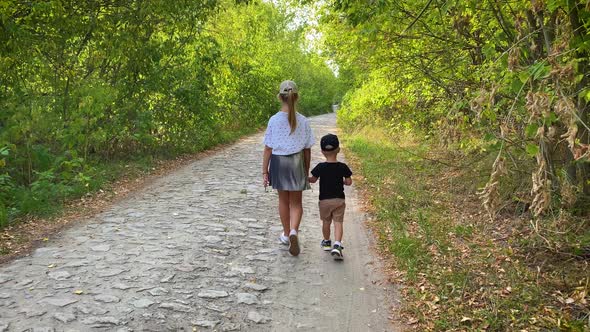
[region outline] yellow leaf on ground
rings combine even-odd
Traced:
[[[75,289],[74,294],[79,295],[80,295],[84,293],[83,290],[76,290]]]

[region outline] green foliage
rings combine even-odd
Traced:
[[[535,188],[552,188],[552,197],[563,196],[558,190],[563,185],[558,175],[563,169],[568,171],[567,185],[572,187],[578,201],[590,193],[590,153],[585,153],[590,146],[590,121],[588,99],[590,44],[590,12],[584,1],[436,1],[424,0],[408,2],[378,1],[369,6],[363,1],[331,0],[324,5],[320,27],[324,35],[323,45],[339,65],[342,79],[350,89],[344,98],[338,122],[349,130],[375,124],[401,131],[414,131],[438,138],[445,145],[469,152],[480,151],[494,138],[504,154],[509,154],[516,163],[512,165],[515,170],[527,165],[527,172],[534,172],[528,160],[535,157],[538,162],[535,167],[542,175],[546,164],[549,175],[536,178]],[[529,199],[544,212],[549,210],[539,197],[549,197],[538,189]],[[531,189],[526,187],[520,195],[525,196]],[[553,199],[553,207],[558,207],[558,199]]]
[[[315,114],[328,111],[336,90],[336,79],[321,56],[303,50],[304,27],[293,24],[292,17],[281,7],[261,1],[148,1],[98,2],[94,1],[68,2],[54,0],[25,2],[11,0],[0,3],[0,145],[0,226],[20,215],[52,213],[64,200],[95,190],[112,177],[103,173],[103,166],[143,156],[166,157],[199,151],[259,129],[278,108],[276,93],[279,83],[285,79],[294,79],[301,87],[301,112]]]

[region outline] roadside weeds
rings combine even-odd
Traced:
[[[442,331],[500,331],[511,330],[534,331],[553,329],[568,331],[588,331],[590,325],[588,260],[577,257],[564,258],[560,253],[544,248],[542,235],[531,226],[528,215],[504,212],[491,221],[474,192],[487,180],[484,174],[476,174],[477,167],[466,169],[449,167],[450,164],[459,164],[459,159],[445,151],[435,150],[424,143],[410,137],[395,137],[397,144],[383,132],[373,128],[356,134],[345,135],[344,142],[348,157],[358,174],[355,178],[374,218],[371,223],[380,249],[393,266],[390,281],[403,284],[402,292],[405,302],[400,314],[405,322],[419,330]],[[561,216],[562,229],[579,220]],[[445,159],[445,164],[431,161]],[[563,237],[554,240],[563,243]],[[484,158],[481,163],[491,162]]]

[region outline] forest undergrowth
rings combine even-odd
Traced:
[[[392,135],[386,131],[372,127],[346,136],[344,143],[348,158],[355,166],[358,181],[373,217],[370,224],[378,236],[379,247],[390,263],[390,281],[402,284],[403,304],[400,315],[402,321],[418,330],[443,331],[540,331],[548,330],[587,331],[590,327],[588,234],[578,231],[588,229],[588,218],[576,218],[563,211],[550,215],[539,221],[533,221],[527,207],[517,200],[508,203],[492,220],[482,205],[477,193],[490,177],[484,170],[494,162],[495,154],[468,154],[447,150],[430,141],[408,134]],[[523,176],[514,172],[511,179],[517,183]]]

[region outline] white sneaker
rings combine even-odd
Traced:
[[[290,241],[289,243],[289,237],[288,237],[283,234],[282,233],[279,237],[279,240],[282,245],[289,245]]]

